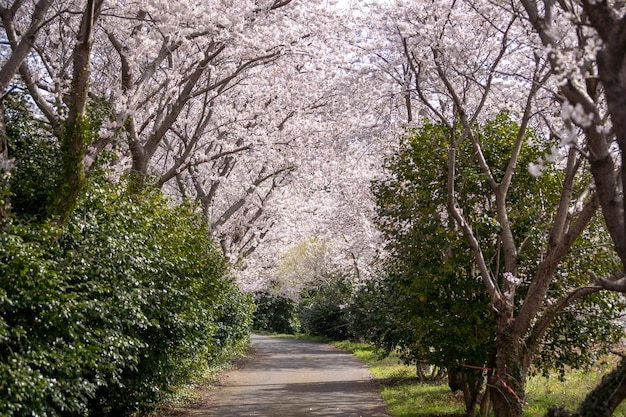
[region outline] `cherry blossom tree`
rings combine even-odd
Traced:
[[[521,5],[530,24],[548,57],[558,85],[555,96],[562,104],[562,115],[571,132],[570,139],[564,145],[576,150],[588,160],[599,204],[616,252],[622,263],[610,274],[603,276],[595,271],[589,271],[596,284],[603,288],[622,292],[626,290],[624,274],[624,261],[626,257],[626,227],[624,221],[623,185],[625,172],[624,161],[624,150],[626,135],[624,96],[626,85],[624,78],[624,31],[625,25],[623,4],[619,2],[598,1],[554,2],[541,2],[522,0]],[[626,396],[626,385],[623,380],[626,373],[626,361],[622,360],[619,365],[586,399],[575,415],[609,416]],[[580,139],[575,135],[578,131],[582,134]]]
[[[350,35],[343,24],[343,17],[333,11],[310,4],[310,9],[298,7],[300,25],[292,18],[290,27],[283,28],[280,37],[292,36],[269,54],[251,63],[227,83],[221,83],[216,91],[202,90],[203,96],[189,101],[182,117],[174,123],[153,155],[155,169],[148,173],[155,176],[159,185],[170,192],[198,199],[211,226],[210,232],[218,239],[234,265],[245,267],[242,263],[268,236],[269,229],[277,226],[285,214],[294,218],[301,207],[310,206],[308,190],[317,186],[312,178],[335,177],[345,171],[345,166],[333,164],[339,154],[352,159],[347,150],[348,145],[358,155],[368,154],[365,159],[374,153],[373,148],[365,152],[357,142],[365,137],[363,124],[354,114],[362,114],[351,101],[358,97],[346,69],[347,63],[340,49]],[[361,176],[354,188],[366,192],[369,178]],[[316,219],[305,213],[297,222],[316,223]],[[356,261],[364,269],[368,261],[362,257]],[[342,232],[342,246],[346,245],[347,232]],[[292,236],[287,239],[289,244],[299,238]],[[341,226],[335,222],[334,234]],[[288,15],[289,6],[281,10]],[[361,256],[352,251],[351,258]],[[238,35],[237,41],[249,35]],[[301,186],[301,192],[292,191]]]
[[[1,9],[5,37],[10,47],[5,53],[7,59],[2,68],[1,85],[3,94],[13,80],[13,76],[19,71],[23,83],[30,93],[34,102],[39,106],[50,124],[51,129],[58,138],[64,154],[57,195],[50,201],[49,214],[63,222],[74,207],[82,186],[84,173],[83,164],[84,150],[88,140],[86,110],[87,98],[90,90],[91,58],[95,29],[103,4],[101,0],[93,1],[89,0],[84,4],[75,5],[68,3],[55,5],[53,16],[46,21],[46,12],[52,7],[53,2],[39,2],[32,5],[17,1],[8,7]],[[65,43],[67,59],[64,71],[67,89],[64,99],[62,122],[51,107],[46,104],[31,68],[46,63],[34,61],[32,52],[41,51],[40,45],[35,43],[36,35],[46,31],[54,22],[62,22],[67,15],[77,16],[72,27],[74,36]],[[7,160],[4,122],[1,122],[2,136],[3,160]],[[26,24],[28,24],[23,35],[19,27]]]
[[[289,218],[301,225],[326,223],[325,227],[310,226],[313,235],[337,236],[337,230],[350,224],[352,231],[343,230],[337,239],[358,272],[366,271],[369,257],[361,252],[373,245],[360,239],[360,226],[371,227],[366,216],[355,210],[369,203],[366,170],[374,166],[371,158],[380,158],[378,143],[366,143],[391,121],[371,97],[374,84],[362,66],[354,70],[355,51],[344,53],[354,36],[349,12],[322,2],[256,1],[238,3],[236,7],[214,2],[174,6],[161,2],[97,3],[92,15],[91,3],[69,0],[58,2],[20,2],[2,10],[8,37],[16,24],[25,41],[6,49],[7,62],[2,77],[29,94],[39,116],[56,136],[63,139],[70,108],[77,134],[68,146],[67,184],[73,174],[73,195],[79,190],[82,179],[93,168],[107,162],[114,177],[131,174],[135,189],[154,184],[176,198],[197,199],[210,225],[210,231],[234,264],[244,268],[243,263],[269,235],[269,230]],[[309,188],[320,191],[318,181],[344,175],[346,182],[334,181],[332,197],[325,191],[313,200]],[[278,239],[288,245],[301,238],[306,225],[293,237],[284,228]],[[59,198],[52,212],[58,215],[71,208],[71,199]],[[82,21],[90,15],[90,26],[83,37],[88,43],[75,41]],[[100,121],[85,126],[85,108],[100,112]],[[354,174],[334,162],[338,154],[358,169]],[[6,76],[19,57],[19,81]],[[73,63],[78,56],[90,56],[90,61],[82,60],[83,72]],[[312,217],[304,207],[325,206]],[[72,76],[81,75],[81,88],[72,87]],[[105,150],[108,159],[98,161]],[[358,221],[351,225],[354,212]]]
[[[194,162],[185,188],[180,186],[186,181],[178,181],[179,189],[187,189],[201,200],[206,214],[214,221],[212,232],[223,244],[234,263],[240,265],[242,279],[249,287],[257,287],[260,273],[270,282],[281,252],[296,243],[314,237],[327,243],[336,253],[333,257],[350,260],[346,267],[366,277],[370,261],[375,255],[375,233],[370,220],[373,206],[368,183],[379,167],[387,134],[376,137],[388,124],[364,125],[364,121],[383,114],[372,109],[366,112],[361,106],[369,105],[363,97],[372,97],[367,90],[376,84],[363,81],[363,72],[352,68],[345,40],[353,37],[342,15],[327,12],[317,16],[320,22],[325,19],[324,34],[308,35],[298,50],[285,55],[280,60],[256,67],[248,78],[223,95],[234,106],[241,105],[228,113],[239,118],[237,123],[218,126],[214,135],[233,138],[229,141],[236,146],[226,159]],[[262,242],[261,253],[256,251]]]
[[[622,152],[626,129],[620,116],[624,111],[622,8],[605,0],[496,2],[485,0],[453,0],[440,2],[368,1],[345,7],[320,1],[262,0],[237,2],[169,3],[157,0],[124,2],[61,0],[16,1],[0,6],[3,39],[0,90],[20,89],[28,94],[37,114],[63,146],[64,170],[49,214],[66,219],[91,169],[108,163],[112,179],[129,174],[133,190],[156,185],[174,198],[196,200],[209,223],[209,233],[217,240],[247,287],[275,279],[279,258],[294,245],[315,237],[327,247],[333,262],[363,280],[380,254],[379,236],[372,223],[374,207],[368,184],[379,173],[383,155],[393,147],[402,131],[428,117],[449,127],[448,214],[470,245],[497,319],[498,359],[492,385],[497,416],[520,414],[525,375],[554,315],[577,298],[604,288],[624,292],[623,267],[607,278],[595,277],[597,285],[578,288],[559,300],[548,300],[548,290],[556,269],[600,206],[621,262],[626,258],[626,234],[622,193]],[[549,160],[564,174],[561,201],[545,213],[552,221],[542,224],[544,251],[532,277],[519,277],[525,242],[516,240],[509,217],[511,178],[522,168],[517,160],[531,128],[547,137],[549,152],[531,168],[538,175]],[[473,210],[457,200],[456,157],[462,143],[470,143],[489,185],[485,191],[497,212],[502,260],[496,269],[485,259],[486,247],[477,239],[468,218]],[[508,110],[519,126],[518,138],[504,172],[497,172],[485,157],[474,127],[504,110]],[[11,165],[0,119],[0,190]],[[530,286],[522,301],[517,289],[519,279],[527,279]],[[6,195],[0,193],[0,218],[7,215]],[[588,163],[595,181],[592,186],[582,174]],[[88,118],[92,108],[100,112],[98,121]]]
[[[559,311],[583,296],[597,292],[603,287],[596,285],[573,287],[562,298],[551,300],[548,290],[574,242],[586,228],[600,205],[600,199],[584,175],[585,157],[574,146],[562,151],[561,145],[577,137],[567,120],[563,121],[554,99],[560,85],[552,76],[555,70],[553,55],[544,52],[517,4],[484,1],[453,1],[448,2],[412,4],[372,2],[365,17],[377,23],[369,25],[369,31],[380,30],[384,34],[371,36],[363,45],[363,51],[369,50],[370,65],[395,86],[396,103],[404,103],[404,120],[417,124],[421,113],[448,127],[448,214],[454,222],[456,232],[463,234],[474,255],[477,269],[489,294],[496,321],[497,354],[494,372],[489,381],[496,416],[516,416],[522,413],[525,378],[544,335]],[[518,164],[521,149],[525,146],[529,129],[542,133],[548,144],[545,160],[560,161],[554,166],[563,174],[563,186],[558,204],[550,208],[535,227],[543,230],[541,257],[525,260],[527,240],[513,234],[515,225],[511,222],[509,192],[512,179],[518,170],[527,168]],[[489,197],[501,229],[497,242],[480,242],[471,220],[478,208],[457,199],[457,184],[466,181],[456,170],[460,144],[468,143],[488,185],[484,191]],[[504,171],[499,171],[486,157],[474,127],[504,110],[508,110],[520,127]],[[500,255],[496,264],[485,255],[493,249]],[[528,291],[521,295],[517,289],[521,282],[528,283]],[[532,166],[535,172],[542,164]]]
[[[567,144],[580,148],[589,160],[602,210],[614,243],[616,251],[623,263],[626,257],[624,249],[626,238],[623,215],[623,203],[620,178],[623,172],[622,151],[626,129],[623,119],[623,90],[625,86],[620,74],[624,66],[621,30],[624,26],[622,7],[618,4],[610,5],[605,1],[564,4],[545,4],[540,8],[535,1],[522,1],[529,20],[544,45],[559,84],[558,96],[563,108],[563,116],[573,133],[578,129],[583,133],[584,142]],[[597,282],[605,288],[623,292],[626,288],[621,276],[624,271],[616,271],[613,276],[606,278],[597,277]],[[559,19],[552,16],[559,11],[567,17]]]
[[[379,235],[372,221],[374,208],[369,186],[372,177],[379,172],[381,152],[377,144],[369,148],[359,140],[348,141],[340,135],[321,135],[314,147],[308,144],[299,149],[299,159],[293,163],[298,168],[290,173],[288,184],[276,190],[275,198],[267,207],[275,224],[264,237],[264,244],[246,262],[247,270],[243,271],[242,278],[246,286],[253,287],[280,279],[276,273],[281,257],[295,245],[313,239],[323,242],[328,252],[329,267],[347,272],[357,280],[367,279],[372,272],[373,264],[380,253]],[[328,109],[331,117],[339,114]],[[284,285],[299,286],[295,281]]]
[[[15,75],[32,49],[34,43],[38,32],[44,23],[47,12],[53,2],[50,0],[41,0],[34,5],[33,10],[26,10],[29,5],[24,5],[23,2],[15,1],[10,5],[4,6],[0,6],[0,16],[5,32],[5,40],[8,47],[2,53],[4,63],[0,69],[0,91],[4,94]],[[4,135],[4,123],[0,124],[2,135],[0,142],[0,154],[4,159],[8,159],[6,141]],[[25,29],[20,28],[19,32],[22,36],[18,35],[17,25],[25,25]]]

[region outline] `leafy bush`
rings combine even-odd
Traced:
[[[61,153],[58,141],[44,127],[42,123],[36,120],[25,97],[13,92],[5,97],[3,101],[5,111],[6,133],[8,141],[9,153],[15,162],[15,168],[12,173],[10,188],[11,194],[11,204],[13,213],[25,218],[41,217],[45,212],[47,202],[58,181],[57,175],[61,168]]]
[[[341,275],[331,275],[326,278],[326,283],[314,288],[304,291],[299,306],[299,316],[303,332],[311,335],[322,336],[326,336],[336,340],[342,340],[349,337],[347,312],[346,308],[350,300],[352,292],[352,284],[348,277]]]
[[[246,339],[252,303],[225,274],[225,265],[221,256],[208,239],[203,221],[186,205],[172,208],[158,192],[132,198],[119,189],[96,183],[89,191],[67,226],[62,229],[47,225],[16,225],[0,237],[0,367],[0,415],[12,416],[31,415],[125,415],[158,400],[173,386],[186,380],[201,368]]]
[[[229,355],[234,352],[238,352],[246,346],[249,341],[249,337],[253,321],[253,316],[256,307],[254,302],[254,298],[252,294],[242,292],[235,282],[229,280],[223,282],[224,286],[221,293],[227,297],[222,297],[221,303],[216,305],[217,315],[217,334],[215,338],[215,344],[219,349],[214,356],[214,360],[218,360],[224,354]]]
[[[373,344],[387,355],[399,345],[408,345],[413,337],[414,330],[408,325],[403,325],[402,321],[394,319],[395,308],[396,304],[390,291],[386,289],[384,280],[376,276],[357,288],[346,313],[349,318],[351,334],[358,340],[365,341]]]
[[[253,328],[257,330],[279,333],[292,334],[299,332],[300,327],[297,304],[291,299],[278,295],[271,294],[265,291],[261,291],[254,294],[256,306],[256,310],[254,314]]]
[[[61,273],[62,265],[58,256],[58,245],[53,241],[59,230],[49,227],[42,227],[36,230],[16,226],[11,232],[0,235],[0,274],[2,278],[0,292],[0,413],[7,416],[38,415],[58,415],[61,411],[76,412],[83,409],[88,399],[93,396],[98,382],[96,377],[89,378],[84,374],[90,369],[99,376],[101,369],[107,365],[98,360],[99,350],[103,348],[107,340],[100,331],[85,332],[84,309],[87,300],[84,293],[87,288],[75,285]],[[126,354],[109,345],[112,354]]]
[[[463,385],[468,415],[474,411],[486,375],[493,368],[496,355],[496,325],[492,307],[473,254],[465,239],[451,221],[447,198],[450,128],[441,124],[424,123],[401,138],[400,147],[385,160],[386,175],[371,184],[377,207],[377,224],[385,240],[389,256],[377,281],[364,288],[355,298],[353,322],[356,333],[389,353],[398,348],[404,360],[432,364],[448,370],[453,390]],[[534,367],[546,373],[590,364],[603,353],[603,347],[616,342],[621,333],[612,320],[621,307],[614,297],[599,294],[579,301],[560,313],[545,335],[533,359]],[[516,258],[516,300],[524,300],[536,274],[549,236],[539,220],[544,217],[546,207],[558,206],[564,171],[554,169],[535,179],[527,170],[516,171],[506,198],[508,206],[506,215],[510,226],[510,238],[523,244]],[[490,189],[469,142],[460,143],[455,156],[455,195],[475,238],[483,250],[483,258],[489,270],[502,274],[502,227],[492,199],[483,192]],[[588,283],[587,270],[615,271],[617,267],[615,255],[606,250],[608,236],[599,217],[592,222],[574,245],[571,255],[561,261],[549,288],[544,305],[550,305],[573,289]],[[503,176],[520,128],[508,112],[502,112],[493,119],[475,126],[473,131],[497,183]],[[519,157],[519,166],[527,166],[543,152],[537,133],[531,129]],[[529,344],[538,334],[536,327],[530,334]],[[516,311],[523,304],[515,302]]]

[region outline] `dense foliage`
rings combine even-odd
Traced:
[[[320,285],[303,290],[299,304],[299,317],[303,331],[308,334],[319,336],[325,336],[337,340],[347,339],[350,335],[347,308],[351,298],[353,286],[349,276],[335,273],[325,277]]]
[[[16,163],[11,176],[10,189],[11,210],[17,215],[23,218],[40,218],[45,215],[46,207],[52,191],[57,185],[60,168],[61,153],[58,142],[44,128],[43,124],[37,121],[28,105],[25,97],[18,94],[14,93],[7,95],[4,102],[4,114],[9,153]]]
[[[256,308],[253,325],[255,329],[269,332],[293,334],[301,332],[312,336],[323,336],[337,340],[345,340],[351,336],[351,326],[349,313],[353,292],[353,284],[350,275],[336,272],[325,272],[302,287],[297,295],[297,301],[271,291],[260,291],[255,294]]]
[[[300,326],[297,305],[294,301],[286,297],[265,291],[260,291],[255,294],[255,300],[256,308],[253,319],[253,329],[261,331],[290,334],[294,334],[300,332]]]
[[[0,414],[8,416],[35,415],[49,416],[62,415],[123,415],[146,406],[159,399],[169,390],[246,339],[252,303],[225,274],[225,262],[206,236],[204,221],[187,206],[170,207],[159,192],[130,196],[122,188],[95,181],[66,226],[60,227],[47,224],[15,224],[0,236],[0,349]]]
[[[465,231],[496,314],[497,373],[489,384],[498,399],[494,408],[496,416],[522,416],[524,374],[533,355],[553,358],[557,367],[599,341],[582,327],[550,334],[562,343],[538,347],[561,296],[587,280],[581,272],[590,266],[596,286],[625,293],[626,233],[623,192],[626,100],[624,13],[622,1],[546,1],[494,2],[490,0],[362,2],[300,2],[288,0],[176,3],[157,1],[144,3],[64,0],[14,0],[0,6],[3,40],[0,49],[0,106],[9,105],[11,92],[23,91],[43,125],[24,119],[31,131],[18,137],[0,119],[0,228],[11,223],[10,212],[31,220],[48,215],[68,224],[85,186],[90,164],[113,152],[113,182],[130,167],[139,189],[154,174],[159,188],[182,198],[195,198],[202,207],[211,234],[254,289],[260,279],[271,281],[280,247],[312,234],[335,243],[335,256],[360,277],[369,277],[380,246],[370,220],[372,200],[363,187],[400,124],[414,125],[423,116],[434,118],[450,128],[462,123],[462,132],[454,132],[449,143],[450,173],[449,202],[450,223]],[[546,174],[561,191],[560,203],[537,210],[538,197],[554,198],[555,193],[525,181],[510,183],[514,172],[526,173],[527,157],[517,158],[527,126],[547,133],[537,141],[554,145],[532,164],[534,175]],[[506,108],[515,109],[520,147],[504,147],[491,135],[470,135],[476,122],[490,119]],[[585,319],[604,309],[609,316],[618,303],[597,296],[564,308],[555,323],[588,323],[593,330],[602,328]],[[96,97],[106,97],[106,124],[88,114]],[[609,242],[621,260],[598,260],[589,248],[601,248]],[[582,235],[599,206],[606,225]],[[37,236],[46,232],[17,232],[19,225],[7,230],[10,236]],[[389,271],[383,280],[407,278],[401,268]],[[461,247],[450,241],[451,259],[466,255]],[[477,275],[471,269],[453,268],[455,276]],[[467,161],[472,153],[482,162],[480,171]],[[430,299],[423,288],[406,296]],[[598,289],[588,288],[571,295],[573,300]],[[626,397],[626,379],[616,397],[617,402]],[[587,188],[585,172],[592,173],[596,183]],[[565,260],[571,249],[582,261]],[[570,342],[576,349],[552,351]],[[10,175],[22,176],[6,188]],[[567,172],[553,176],[552,165]],[[494,133],[507,124],[492,124]],[[605,238],[604,227],[610,231],[612,242]],[[434,186],[430,193],[446,193]]]

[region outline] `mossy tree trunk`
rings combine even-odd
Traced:
[[[523,400],[525,392],[525,372],[522,365],[521,343],[518,338],[513,337],[508,329],[498,329],[497,344],[496,370],[489,378],[490,395],[493,407],[494,417],[521,417],[523,414]]]
[[[604,377],[599,385],[592,391],[588,394],[576,413],[576,416],[585,417],[607,417],[612,416],[615,410],[626,397],[626,358],[622,358],[618,366],[610,373]]]
[[[88,0],[82,18],[78,41],[74,50],[73,72],[67,121],[61,136],[62,170],[59,184],[49,203],[49,215],[60,223],[64,223],[72,212],[84,187],[85,179],[84,159],[89,137],[88,120],[85,114],[89,89],[90,67],[90,58],[93,42],[93,36],[103,0]]]

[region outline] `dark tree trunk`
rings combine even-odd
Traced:
[[[523,413],[523,405],[525,390],[524,349],[521,339],[513,334],[510,308],[503,303],[495,308],[501,312],[496,315],[496,360],[495,373],[489,377],[490,395],[495,417],[521,417]]]
[[[465,368],[450,368],[448,371],[448,384],[452,391],[462,391],[464,399],[466,414],[469,417],[475,417],[476,415],[482,391],[484,387],[484,371],[481,369]]]
[[[93,34],[103,0],[88,0],[82,19],[79,40],[74,50],[73,72],[67,121],[61,139],[62,166],[61,179],[57,190],[49,204],[49,215],[60,223],[64,223],[72,212],[84,187],[85,177],[84,159],[86,152],[88,134],[86,112],[89,85],[90,69],[90,56],[93,43]]]
[[[612,416],[615,410],[626,397],[626,359],[624,357],[612,372],[605,376],[597,387],[587,395],[585,399],[575,414],[575,416],[584,417],[607,417]]]
[[[562,407],[553,407],[548,410],[544,417],[608,417],[612,416],[615,410],[626,397],[626,358],[622,358],[618,366],[612,372],[605,376],[597,387],[586,396],[584,400],[575,413],[572,413]]]
[[[484,390],[483,395],[480,402],[480,416],[483,417],[488,417],[492,407],[491,396],[491,390],[488,388]],[[493,373],[489,373],[487,377],[489,381],[489,379],[492,374]]]

